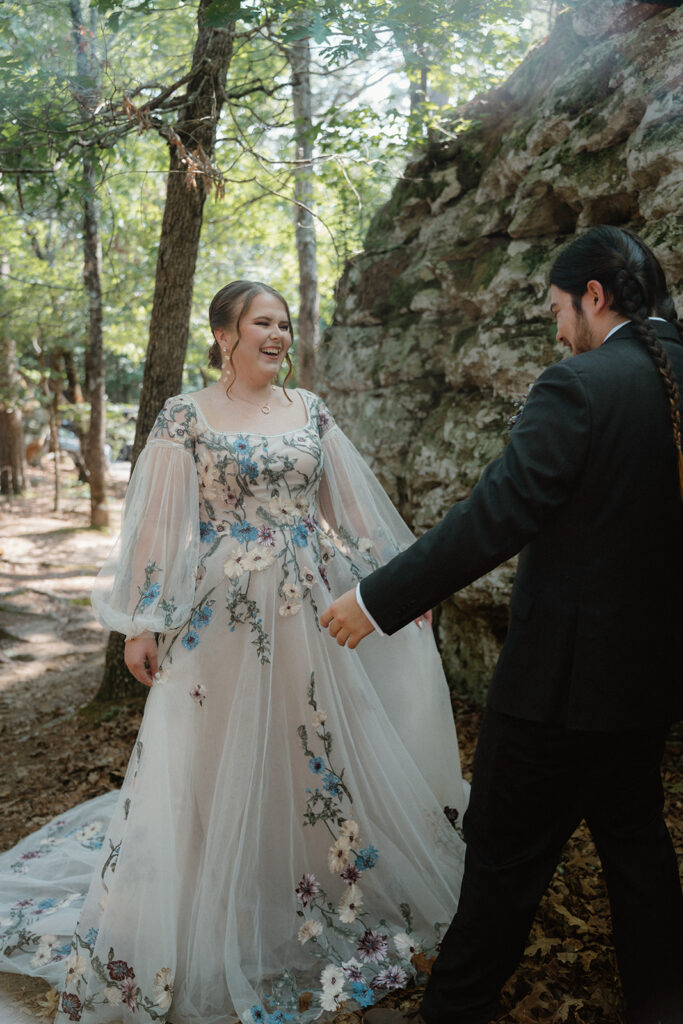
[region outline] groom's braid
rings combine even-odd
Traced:
[[[643,293],[643,289],[635,273],[625,268],[616,271],[614,293],[612,297],[612,308],[626,316],[632,321],[634,331],[638,339],[647,349],[662,378],[669,405],[674,442],[679,455],[679,460],[683,459],[683,451],[681,436],[680,393],[671,363],[648,317],[648,312]]]

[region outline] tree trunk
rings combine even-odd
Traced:
[[[25,488],[25,458],[22,415],[20,397],[20,382],[16,365],[16,347],[13,339],[3,334],[0,338],[0,491],[3,495],[20,494]],[[0,256],[0,291],[4,286],[4,280],[8,277],[10,270],[8,257],[3,252]]]
[[[295,126],[296,168],[295,175],[295,210],[296,242],[299,272],[299,305],[297,350],[298,366],[298,384],[312,390],[315,382],[315,362],[319,339],[319,301],[315,222],[312,214],[313,192],[313,134],[310,65],[310,39],[304,38],[293,43],[288,51],[292,75],[291,81]]]
[[[89,313],[89,342],[88,346],[90,422],[84,453],[88,468],[91,509],[91,527],[106,527],[109,522],[107,503],[107,464],[105,452],[105,428],[106,424],[101,281],[102,256],[96,198],[96,171],[92,161],[87,155],[83,160],[84,193],[83,198],[83,249],[84,257],[83,278],[88,297]],[[79,105],[84,116],[90,116],[95,84],[98,74],[98,63],[94,48],[94,12],[91,12],[91,30],[85,27],[80,0],[70,0],[72,32],[76,53],[76,62],[79,81]],[[94,87],[88,90],[85,86],[90,81]]]
[[[79,380],[73,353],[72,349],[61,349],[61,354],[63,361],[66,384],[64,391],[65,397],[68,402],[74,404],[81,404],[83,401],[83,394]]]
[[[404,62],[409,81],[410,112],[408,117],[410,146],[413,150],[420,149],[427,134],[426,123],[426,105],[428,98],[428,72],[421,46],[403,46]]]
[[[234,35],[234,23],[225,28],[213,28],[205,23],[205,14],[213,0],[200,0],[198,11],[198,33],[193,56],[194,77],[189,81],[186,99],[170,139],[170,162],[157,263],[148,345],[132,460],[132,469],[165,400],[182,389],[182,374],[188,338],[194,275],[202,222],[203,208],[208,189],[205,177],[201,172],[190,178],[186,164],[181,163],[188,155],[200,164],[213,158],[218,120],[225,97],[225,79],[232,55]],[[103,680],[96,699],[102,701],[117,700],[138,694],[144,690],[127,672],[123,663],[123,637],[114,633],[109,640]]]
[[[193,56],[193,67],[197,74],[189,81],[187,96],[170,142],[170,164],[155,279],[155,286],[146,359],[133,455],[133,465],[141,451],[160,409],[167,398],[181,390],[183,368],[188,338],[195,267],[202,223],[203,208],[208,190],[205,176],[200,173],[191,179],[182,161],[187,153],[201,160],[213,158],[218,118],[225,99],[225,79],[232,55],[234,24],[224,29],[212,28],[205,23],[205,13],[214,0],[200,0],[198,11],[198,34]]]
[[[0,492],[4,495],[18,495],[25,490],[25,462],[22,413],[19,398],[19,380],[16,370],[16,349],[13,339],[4,337],[0,339]]]
[[[47,394],[51,396],[48,405],[48,416],[50,439],[50,447],[53,454],[54,476],[54,487],[53,512],[59,512],[61,505],[61,466],[60,461],[61,451],[59,438],[58,415],[58,389],[53,387],[55,382],[46,379],[45,385]]]

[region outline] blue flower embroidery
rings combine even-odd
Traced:
[[[55,898],[48,898],[41,900],[38,904],[38,908],[42,910],[50,909],[56,905],[57,901]]]
[[[309,767],[311,771],[315,774],[320,774],[324,771],[326,767],[324,761],[319,757],[314,757],[309,760]]]
[[[355,860],[355,865],[358,869],[363,870],[374,868],[378,858],[379,852],[374,846],[370,846],[367,848],[360,850]]]
[[[258,536],[258,530],[247,521],[233,522],[230,527],[231,536],[239,540],[244,542],[256,539]]]
[[[323,783],[323,788],[332,795],[337,795],[340,791],[339,781],[336,775],[332,773],[327,773],[324,778]]]
[[[206,605],[205,605],[193,613],[190,622],[190,628],[194,630],[200,630],[209,623],[212,616],[212,608]]]
[[[216,531],[213,525],[208,522],[200,521],[200,541],[204,543],[211,543],[216,537]]]
[[[248,440],[243,436],[239,435],[234,442],[233,445],[234,448],[237,452],[245,454],[249,453],[250,447]]]
[[[258,477],[258,465],[253,460],[239,460],[239,471],[246,476],[250,482],[255,482]]]
[[[191,629],[182,639],[181,643],[187,650],[193,650],[198,644],[200,639],[199,635],[196,631]]]
[[[85,943],[90,947],[94,947],[97,937],[99,930],[91,927],[86,934],[84,938]]]
[[[140,603],[141,607],[148,607],[160,594],[161,588],[159,583],[153,583],[142,593]]]
[[[308,533],[304,525],[299,524],[292,531],[292,539],[295,545],[299,547],[304,547],[308,545]]]
[[[352,985],[352,991],[353,997],[361,1007],[366,1007],[374,1004],[375,999],[375,995],[372,989],[366,987],[363,982],[355,981]]]
[[[264,1012],[261,1007],[256,1005],[251,1007],[250,1013],[255,1024],[260,1024],[265,1021],[265,1016]]]

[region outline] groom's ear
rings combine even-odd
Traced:
[[[611,298],[600,282],[596,280],[589,280],[586,287],[586,292],[582,301],[586,315],[594,315],[602,313],[605,309],[609,309]]]

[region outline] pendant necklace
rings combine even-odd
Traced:
[[[262,404],[242,397],[243,396],[233,396],[241,401],[259,408],[260,412],[265,415],[269,415],[271,411],[270,403],[269,401]],[[276,389],[274,385],[271,385],[271,390],[275,391]]]

